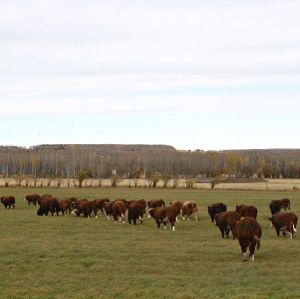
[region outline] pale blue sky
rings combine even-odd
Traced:
[[[127,143],[168,144],[180,149],[285,148],[300,148],[300,141],[297,137],[300,130],[299,112],[300,108],[300,1],[143,1],[25,1],[1,0],[0,8],[0,144],[27,146],[44,143]]]

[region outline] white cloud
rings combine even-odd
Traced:
[[[262,113],[278,115],[299,109],[298,98],[300,90],[300,3],[296,1],[184,1],[172,0],[86,1],[81,0],[63,1],[6,0],[0,2],[0,116],[53,115],[69,115],[81,113],[123,113],[129,115],[141,113],[169,115],[174,114],[195,115],[237,113],[249,114]]]

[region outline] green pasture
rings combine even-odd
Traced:
[[[0,210],[0,298],[175,298],[300,298],[300,238],[299,231],[295,239],[277,237],[267,218],[270,213],[268,205],[271,200],[286,197],[290,198],[293,212],[300,216],[300,193],[296,192],[214,191],[163,189],[110,188],[106,189],[58,189],[0,188],[0,195],[15,195],[17,200],[16,209],[5,210],[1,203]],[[23,197],[30,193],[50,193],[59,198],[75,197],[92,199],[101,197],[133,199],[154,199],[163,198],[168,202],[172,200],[196,200],[199,208],[199,222],[180,220],[175,232],[163,229],[158,230],[153,220],[146,218],[144,224],[135,226],[108,221],[105,216],[88,219],[71,216],[59,216],[37,217],[35,206],[28,206]],[[229,210],[233,210],[236,204],[254,204],[259,210],[258,218],[263,230],[260,250],[255,253],[255,261],[243,262],[238,241],[231,239],[222,239],[219,230],[210,220],[207,213],[207,205],[221,201],[226,203]]]

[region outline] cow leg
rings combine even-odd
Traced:
[[[246,260],[247,262],[248,258],[246,254],[247,246],[243,245],[245,244],[240,244],[241,249],[242,253],[242,257],[245,262]]]
[[[223,240],[224,238],[224,228],[223,227],[219,227]]]
[[[253,239],[249,247],[250,254],[249,255],[250,260],[254,261],[254,254],[256,243],[255,239],[254,241]]]
[[[227,239],[229,238],[230,228],[226,228],[225,231]]]
[[[166,221],[162,221],[162,222],[164,225],[164,229],[167,229],[167,225]]]
[[[160,226],[160,222],[161,221],[157,220],[156,221],[158,228],[159,230]]]

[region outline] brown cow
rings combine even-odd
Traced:
[[[160,207],[165,207],[165,203],[163,199],[159,199],[155,200],[151,200],[147,202],[148,210],[148,218],[151,218],[151,216],[149,212],[149,211],[151,208]]]
[[[28,203],[29,206],[32,203],[35,207],[37,203],[40,198],[40,195],[38,194],[28,194],[30,195],[26,195],[24,199],[24,201],[27,201]]]
[[[242,253],[242,256],[244,261],[248,260],[246,253],[248,246],[250,252],[249,257],[253,262],[254,260],[254,256],[255,246],[257,246],[257,250],[259,250],[260,246],[260,239],[262,234],[262,230],[260,225],[255,218],[251,217],[243,217],[236,223],[235,228],[235,233],[240,245]]]
[[[110,201],[108,198],[104,198],[102,199],[95,199],[94,201],[96,205],[98,210],[100,210],[102,214],[104,214],[103,207],[104,209],[104,204]]]
[[[120,198],[122,199],[116,199],[115,202],[118,201],[122,201],[127,207],[128,205],[128,201],[124,199]]]
[[[237,222],[238,221],[242,218],[241,217],[239,213],[235,211],[225,211],[215,215],[216,225],[217,226],[219,227],[222,237],[223,238],[224,238],[224,234],[225,232],[228,239],[229,237],[230,229],[231,231],[234,239],[235,237],[235,231],[234,229]]]
[[[72,206],[72,200],[70,199],[63,199],[58,201],[59,209],[61,211],[64,216],[65,214],[66,212],[66,216],[71,214]]]
[[[52,216],[56,213],[58,217],[59,210],[59,206],[57,198],[51,197],[46,197],[41,200],[40,201],[40,206],[38,210],[37,211],[37,215],[42,216],[44,215],[47,216],[49,212],[50,212]]]
[[[170,225],[170,229],[173,231],[175,231],[175,224],[178,214],[178,210],[171,205],[171,206],[166,207],[166,213],[167,219]]]
[[[37,201],[38,205],[41,205],[42,201],[46,199],[48,199],[54,197],[50,194],[46,194],[42,195],[40,198],[39,197]]]
[[[151,217],[156,221],[158,228],[160,228],[160,224],[163,223],[166,230],[167,217],[166,219],[166,208],[164,207],[154,207],[156,208],[151,208],[149,209],[149,213],[150,217]]]
[[[130,225],[132,220],[135,226],[136,224],[136,220],[139,219],[141,224],[143,223],[143,217],[145,212],[145,208],[143,204],[139,201],[131,201],[128,206],[128,221]]]
[[[112,216],[112,207],[115,201],[111,201],[109,202],[105,202],[103,208],[108,220],[110,219],[110,216]]]
[[[75,205],[75,212],[78,218],[83,212],[83,216],[86,218],[90,218],[93,211],[96,219],[97,217],[97,207],[94,201],[90,201],[86,199],[82,199],[77,201],[76,200],[74,207]]]
[[[170,201],[170,205],[176,209],[177,215],[181,215],[179,214],[182,213],[183,203],[182,201],[176,200],[171,202]],[[178,222],[178,218],[176,216],[176,222]],[[182,217],[183,219],[183,216]]]
[[[188,219],[189,221],[191,217],[194,216],[197,223],[197,214],[198,210],[197,205],[195,201],[187,201],[183,203],[182,212],[183,219]]]
[[[224,211],[227,211],[227,206],[223,203],[215,203],[217,204],[213,204],[209,206],[208,207],[208,212],[211,218],[211,221],[214,222],[215,216],[217,214]]]
[[[6,210],[8,206],[9,210],[10,209],[12,205],[13,209],[15,209],[15,197],[13,196],[3,196],[2,198],[1,196],[1,201],[3,204]]]
[[[117,200],[113,203],[112,208],[112,214],[114,221],[118,221],[119,217],[121,218],[120,221],[120,222],[125,223],[125,216],[127,208],[127,205],[123,202],[125,201],[119,200]]]
[[[158,228],[160,228],[160,224],[163,222],[165,230],[167,227],[167,223],[169,223],[172,231],[175,231],[175,224],[176,220],[177,212],[175,208],[171,206],[167,206],[169,207],[160,207],[150,208],[149,211],[150,216],[156,221]]]
[[[236,211],[243,217],[252,217],[256,219],[257,217],[258,211],[256,207],[255,206],[243,205],[237,205],[236,207]]]
[[[277,234],[278,237],[280,233],[282,230],[284,237],[286,234],[287,231],[292,239],[296,230],[298,218],[294,213],[288,212],[286,213],[282,212],[278,212],[267,219],[272,222]]]
[[[139,200],[135,200],[127,201],[127,205],[129,208],[129,205],[133,202],[140,203],[144,208],[146,210],[147,203],[146,202],[144,199],[137,199]]]

